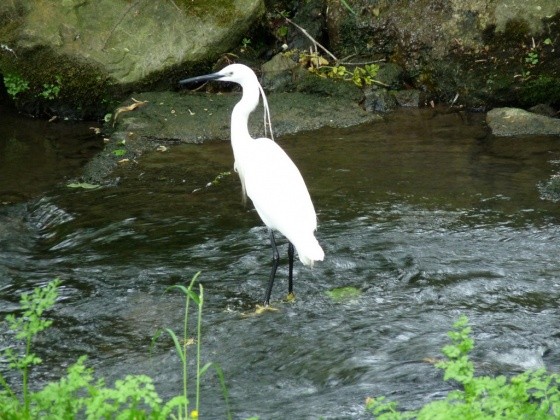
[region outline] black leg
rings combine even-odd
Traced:
[[[272,229],[270,231],[270,238],[272,249],[273,258],[272,261],[272,267],[269,282],[266,293],[264,303],[265,306],[268,306],[270,299],[273,285],[275,276],[279,262],[279,254],[276,245],[274,235]]]
[[[288,247],[289,267],[288,288],[288,296],[292,296],[293,294],[293,271],[294,251],[294,247],[293,245],[290,241]]]

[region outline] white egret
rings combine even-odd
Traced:
[[[267,122],[270,127],[270,115],[265,94],[254,72],[247,66],[240,64],[231,64],[218,72],[182,80],[179,84],[185,84],[213,80],[236,83],[241,85],[243,93],[240,101],[234,107],[231,117],[231,140],[234,157],[234,167],[240,178],[243,191],[243,197],[248,196],[252,201],[261,219],[269,229],[273,255],[272,268],[264,302],[265,306],[269,305],[274,280],[279,261],[279,256],[273,231],[280,231],[289,240],[288,251],[289,262],[288,281],[289,296],[293,296],[293,268],[294,246],[297,251],[299,258],[304,265],[312,267],[315,261],[323,261],[324,253],[314,235],[317,225],[317,219],[314,207],[304,181],[297,167],[280,146],[269,138],[251,138],[248,129],[248,117],[257,107],[261,94],[263,99],[265,120],[265,135]]]

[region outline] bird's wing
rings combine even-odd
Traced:
[[[260,138],[253,141],[247,152],[236,164],[244,182],[247,194],[251,199],[262,220],[267,226],[278,230],[288,237],[303,231],[308,232],[313,232],[317,225],[315,211],[303,178],[295,164],[278,144],[269,139]]]
[[[235,162],[234,163],[234,170],[238,173],[240,180],[242,188],[242,202],[244,206],[246,203],[247,194],[246,189],[245,183],[244,174],[243,170],[238,167],[238,165],[237,161]]]

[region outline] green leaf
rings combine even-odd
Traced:
[[[186,356],[181,344],[178,338],[174,332],[174,331],[166,327],[165,331],[169,334],[173,341],[177,352],[180,358],[182,363],[186,363]]]
[[[341,287],[326,291],[326,295],[336,302],[341,302],[346,301],[357,298],[357,297],[361,296],[362,292],[361,290],[355,287],[351,286],[347,286],[345,287]]]
[[[166,291],[168,290],[177,289],[181,291],[186,296],[191,299],[198,305],[200,304],[200,299],[198,294],[191,289],[192,285],[188,287],[188,288],[183,285],[174,285],[167,288]]]
[[[116,149],[111,152],[115,155],[115,156],[120,157],[126,154],[127,153],[126,149]]]

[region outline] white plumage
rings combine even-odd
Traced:
[[[243,97],[234,107],[231,118],[231,139],[235,162],[233,167],[238,172],[244,191],[251,200],[262,220],[268,228],[281,232],[296,249],[301,262],[306,265],[312,267],[315,261],[324,260],[324,252],[313,234],[317,227],[317,220],[314,207],[304,181],[297,167],[280,146],[269,138],[252,138],[248,131],[248,118],[257,106],[262,95],[265,112],[265,127],[270,124],[270,115],[265,95],[254,72],[245,65],[233,64],[218,72],[181,81],[182,84],[208,80],[230,81],[240,84],[243,90]],[[274,255],[271,276],[264,304],[268,304],[278,261],[278,257],[272,233],[271,239]],[[293,252],[290,259],[289,293],[291,292]]]

